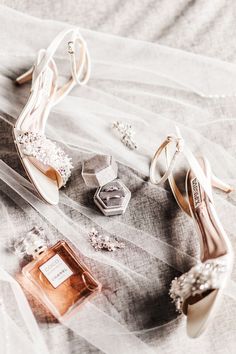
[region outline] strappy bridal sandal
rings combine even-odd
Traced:
[[[36,189],[41,198],[49,204],[56,205],[59,200],[59,189],[65,185],[71,174],[72,165],[72,161],[61,148],[54,142],[48,139],[45,135],[45,127],[47,119],[51,109],[69,93],[76,84],[83,85],[87,83],[90,75],[90,59],[86,43],[76,28],[71,28],[65,30],[57,35],[46,50],[42,49],[39,51],[34,65],[31,69],[16,79],[17,84],[22,84],[32,79],[31,93],[27,103],[15,124],[13,131],[14,140],[23,165],[29,178]],[[57,67],[53,57],[57,49],[66,36],[71,35],[68,45],[68,51],[71,63],[71,77],[67,83],[60,87],[58,82],[59,80]],[[75,57],[78,50],[78,58]]]
[[[205,157],[197,160],[184,142],[178,129],[177,136],[173,135],[166,138],[153,157],[150,168],[150,178],[152,183],[157,184],[162,183],[168,179],[173,193],[179,205],[192,219],[199,236],[200,244],[200,262],[191,268],[188,272],[173,280],[170,289],[170,295],[178,311],[184,313],[187,317],[187,334],[191,337],[195,338],[201,335],[207,327],[218,306],[225,287],[231,275],[233,264],[233,253],[230,241],[217,215],[214,205],[212,195],[212,186],[220,189],[226,192],[230,192],[233,189],[213,175],[208,161]],[[182,195],[175,182],[172,172],[176,161],[180,153],[184,154],[190,166],[186,176],[186,191],[187,199]],[[167,170],[161,179],[157,180],[157,173],[156,169],[157,161],[163,149],[165,150],[165,154],[167,165]],[[171,143],[175,145],[175,152],[170,160],[168,149]]]

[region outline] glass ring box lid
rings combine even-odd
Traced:
[[[64,240],[58,242],[53,246],[49,246],[43,229],[35,227],[26,235],[26,237],[15,245],[15,252],[22,255],[25,254],[33,256],[33,260],[21,270],[29,286],[29,290],[43,305],[47,307],[56,318],[68,315],[87,299],[101,291],[101,286],[75,252]]]

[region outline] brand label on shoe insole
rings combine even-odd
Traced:
[[[48,280],[54,288],[56,288],[73,274],[71,270],[68,266],[59,255],[55,255],[46,262],[41,266],[39,268],[40,270]]]
[[[200,185],[197,179],[198,178],[195,178],[191,180],[191,186],[193,199],[195,210],[200,205],[202,201],[201,194]]]

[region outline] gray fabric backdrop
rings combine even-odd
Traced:
[[[168,0],[148,1],[93,0],[89,1],[76,0],[70,1],[36,1],[24,0],[20,1],[0,0],[0,3],[35,16],[64,21],[84,27],[96,30],[155,42],[227,60],[232,62],[236,61],[235,45],[236,31],[235,15],[236,5],[234,1],[221,0],[209,1]],[[139,222],[141,228],[148,229],[152,233],[161,235],[165,241],[170,236],[176,246],[181,238],[185,240],[181,247],[192,255],[196,254],[198,249],[191,222],[179,211],[170,193],[163,190],[162,195],[153,187],[147,187],[140,178],[131,170],[121,167],[120,172],[132,191],[133,196],[129,213],[125,217],[130,219],[130,223],[135,225]],[[138,329],[138,322],[142,328],[149,328],[166,323],[177,317],[175,311],[167,296],[170,280],[178,273],[160,261],[156,261],[151,264],[147,261],[144,254],[140,261],[140,267],[146,267],[155,279],[157,273],[159,277],[146,297],[141,294],[129,294],[119,306],[121,314],[128,306],[131,310],[126,314],[133,322],[133,330]],[[201,339],[197,340],[194,345],[192,341],[186,338],[184,321],[180,320],[164,329],[159,331],[157,353],[233,353],[234,338],[235,332],[226,326],[221,337],[215,337],[215,330],[220,322],[220,318],[224,318],[224,303],[218,319]],[[83,353],[97,353],[98,351],[87,344],[83,339],[79,338],[63,328],[52,323],[40,323],[52,353],[74,354]],[[4,149],[4,160],[20,172],[21,168],[17,156],[12,153],[12,141],[6,149],[5,139],[1,139]],[[141,200],[144,206],[148,203],[149,209],[153,214],[146,218],[142,218],[145,208],[141,209],[137,208]],[[143,297],[143,308],[136,314],[134,305],[136,297]],[[72,181],[68,189],[68,194],[73,196],[79,181]],[[0,131],[3,137],[10,136],[10,128],[4,124]],[[81,187],[79,198],[87,203],[87,192]],[[156,339],[151,334],[145,339],[151,343],[155,343]],[[130,211],[136,210],[136,216]]]
[[[232,0],[216,0],[212,1],[198,0],[93,0],[43,0],[39,1],[23,0],[0,0],[0,4],[3,4],[28,14],[46,19],[54,19],[78,25],[82,27],[123,36],[150,41],[191,51],[192,52],[216,57],[234,62],[236,61],[235,45],[236,29],[235,19],[236,11],[236,3]]]

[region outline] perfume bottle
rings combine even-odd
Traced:
[[[31,291],[33,296],[37,297],[40,302],[49,309],[56,318],[67,316],[76,309],[87,299],[101,291],[101,284],[94,278],[89,270],[79,258],[75,251],[63,240],[58,242],[53,246],[49,246],[44,230],[41,228],[34,227],[26,236],[24,239],[15,246],[16,253],[31,255],[34,259],[21,270],[29,285],[28,289]]]

